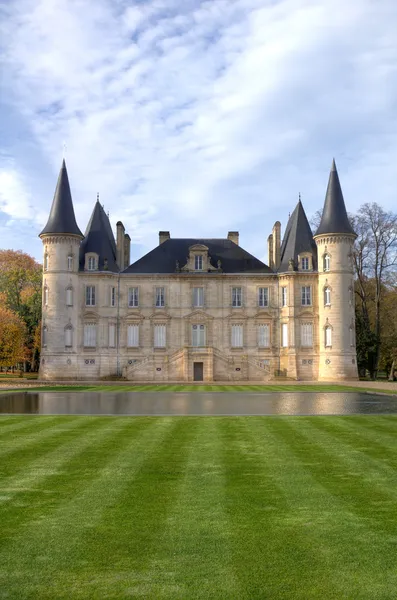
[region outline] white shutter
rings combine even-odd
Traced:
[[[137,324],[131,324],[133,325],[128,325],[127,334],[127,346],[130,347],[138,347],[139,345],[139,325]]]
[[[267,324],[262,324],[258,326],[258,346],[261,347],[268,347],[270,342],[269,335],[269,325]]]
[[[84,346],[87,347],[96,347],[96,324],[85,324],[84,327]]]
[[[205,325],[201,324],[196,324],[192,325],[192,345],[196,347],[202,347],[206,345]]]
[[[282,347],[288,347],[288,324],[284,323],[286,324],[282,324]]]
[[[154,346],[157,347],[165,347],[166,345],[166,325],[155,325],[154,328]]]
[[[325,330],[325,346],[327,347],[331,347],[332,345],[332,332],[331,327],[326,327]]]
[[[67,327],[65,330],[65,346],[70,347],[72,346],[72,329],[71,327]]]
[[[307,347],[311,347],[313,344],[313,327],[312,323],[302,323],[301,326],[301,345]]]
[[[108,334],[109,332],[109,337],[108,346],[111,347],[115,347],[116,333],[116,327],[114,323],[110,323],[109,325],[109,329]]]
[[[242,347],[243,345],[243,326],[239,324],[237,325],[232,325],[232,336],[231,343],[232,347]]]

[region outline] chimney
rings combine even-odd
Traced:
[[[273,253],[273,236],[274,235],[270,234],[267,241],[268,243],[268,263],[270,268],[273,269],[274,269]]]
[[[273,227],[272,233],[273,241],[273,269],[278,269],[280,265],[280,261],[281,239],[281,223],[278,221],[276,221]]]
[[[131,239],[129,235],[130,234],[125,234],[124,239],[124,268],[127,268],[130,264],[130,245]]]
[[[227,239],[233,242],[237,245],[239,245],[239,232],[237,231],[229,231],[228,234]]]
[[[124,241],[125,233],[125,229],[123,223],[119,220],[116,225],[117,235],[116,245],[117,253],[117,263],[120,270],[124,270],[124,251],[125,239]]]
[[[160,245],[169,239],[170,239],[170,232],[168,231],[159,231],[159,245]]]

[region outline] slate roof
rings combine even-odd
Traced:
[[[273,271],[266,265],[239,246],[233,242],[227,239],[170,238],[158,246],[123,271],[125,273],[139,273],[143,274],[152,273],[162,273],[166,274],[175,273],[176,269],[176,261],[178,261],[181,268],[186,264],[189,253],[189,247],[196,244],[202,244],[208,247],[208,253],[211,258],[211,263],[216,269],[218,260],[221,260],[221,268],[224,273],[272,273]]]
[[[348,218],[345,205],[340,183],[335,163],[333,159],[325,200],[321,221],[319,226],[315,235],[330,233],[340,233],[355,234]]]
[[[65,160],[63,160],[57,183],[52,205],[48,221],[46,225],[39,236],[46,234],[71,234],[83,237],[83,236],[76,222],[71,194]]]
[[[107,270],[118,273],[119,269],[116,260],[117,256],[116,245],[109,219],[98,199],[93,211],[85,232],[85,238],[82,242],[80,248],[80,270],[84,270],[85,254],[91,252],[97,253],[99,256],[98,270],[103,271],[105,264],[104,262],[107,258]]]
[[[298,255],[303,252],[308,252],[312,253],[313,270],[317,270],[317,251],[316,246],[311,229],[304,210],[300,199],[288,221],[280,252],[280,265],[278,269],[279,273],[288,271],[289,261],[293,257],[296,267],[298,263]]]

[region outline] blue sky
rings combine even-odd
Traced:
[[[335,155],[348,211],[354,212],[363,202],[376,201],[391,210],[397,210],[397,6],[396,0],[207,0],[157,0],[151,1],[93,0],[0,0],[0,247],[24,250],[41,260],[41,243],[37,236],[47,219],[66,143],[66,158],[78,225],[84,231],[98,192],[113,225],[122,219],[132,239],[132,260],[158,244],[158,230],[170,230],[173,237],[226,237],[228,230],[240,230],[240,244],[259,258],[267,259],[266,241],[275,220],[281,220],[283,230],[300,194],[308,217],[322,207],[332,159]]]

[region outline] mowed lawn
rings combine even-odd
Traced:
[[[397,418],[380,416],[324,417],[64,417],[0,417],[0,598],[49,600],[62,599],[136,598],[155,599],[270,599],[393,599],[397,598]]]

